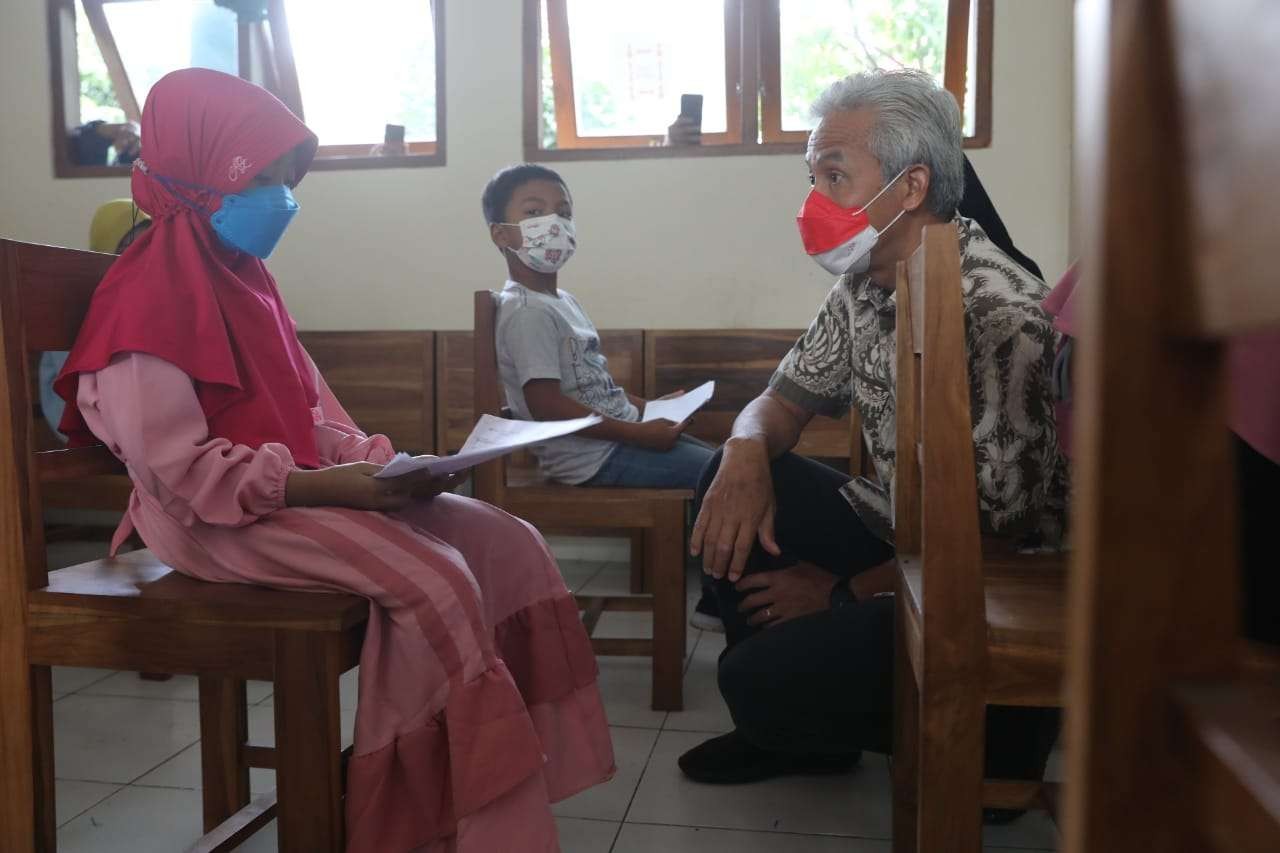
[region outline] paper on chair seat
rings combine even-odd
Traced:
[[[715,381],[711,380],[678,397],[667,400],[659,400],[649,401],[645,406],[642,418],[643,422],[661,419],[665,419],[677,424],[683,422],[712,398],[715,388]]]
[[[374,477],[385,479],[397,477],[425,469],[435,476],[442,476],[462,471],[529,445],[568,435],[601,423],[604,419],[598,415],[563,421],[527,421],[502,418],[486,414],[482,416],[458,454],[451,456],[413,456],[403,453],[398,454]]]

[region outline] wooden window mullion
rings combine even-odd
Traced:
[[[743,28],[743,8],[752,0],[728,0],[724,3],[725,25],[725,74],[726,132],[703,135],[703,142],[735,144],[742,142],[742,118],[744,101],[743,80],[744,61]]]
[[[977,27],[977,34],[975,79],[969,83],[975,87],[975,119],[973,135],[965,138],[965,146],[979,148],[991,146],[993,131],[992,94],[994,12],[993,0],[977,0],[977,20],[970,25]]]
[[[759,27],[760,57],[761,138],[764,143],[781,142],[782,127],[781,66],[780,28],[781,0],[759,0],[762,10]]]
[[[785,131],[782,126],[782,102],[780,24],[781,0],[758,0],[762,5],[760,28],[761,119],[762,123],[762,143],[805,143],[808,138],[808,131]]]
[[[759,116],[761,41],[760,25],[762,0],[742,0],[740,20],[740,77],[737,96],[739,106],[740,142],[746,144],[756,144],[759,134]]]
[[[946,18],[946,27],[944,57],[944,87],[954,96],[962,112],[962,127],[964,122],[963,112],[965,103],[965,94],[967,82],[971,0],[949,0]]]
[[[251,38],[252,24],[247,21],[237,20],[237,72],[239,77],[253,83],[253,57]]]
[[[299,81],[292,49],[284,0],[270,0],[268,7],[268,20],[270,24],[272,50],[275,74],[278,79],[278,96],[301,120],[305,120]]]
[[[268,30],[267,22],[261,21],[252,25],[253,40],[262,69],[262,76],[261,85],[270,92],[283,100],[277,69],[276,55],[272,45],[272,38]]]
[[[580,147],[576,118],[576,102],[574,94],[570,37],[567,7],[567,0],[545,0],[546,4],[553,84],[553,97],[556,120],[557,147],[571,148]]]

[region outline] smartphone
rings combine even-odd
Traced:
[[[681,100],[680,117],[690,119],[695,123],[700,133],[702,122],[703,98],[702,94],[681,94]]]
[[[405,127],[401,125],[391,124],[385,125],[384,140],[384,144],[391,145],[403,145],[405,138]]]

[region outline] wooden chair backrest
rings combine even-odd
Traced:
[[[435,452],[435,333],[430,331],[313,331],[300,333],[299,337],[340,402],[360,428],[369,434],[380,433],[388,436],[396,449],[417,454]]]
[[[474,293],[473,358],[473,423],[484,414],[499,416],[505,404],[498,371],[496,347],[496,318],[500,296],[496,293],[484,290]],[[505,460],[501,458],[477,467],[473,475],[474,497],[497,506],[502,506],[506,485]]]
[[[895,546],[899,555],[919,558],[921,567],[925,670],[980,676],[986,654],[986,629],[981,548],[958,237],[953,223],[925,227],[921,246],[897,270],[896,474],[894,488]]]
[[[43,587],[47,582],[40,494],[41,483],[123,472],[121,464],[103,447],[39,451],[34,416],[38,404],[33,400],[35,352],[72,349],[94,291],[116,256],[0,239],[0,360],[0,454],[0,511],[3,515],[0,575],[0,599],[10,597],[19,583],[24,590]],[[26,600],[15,595],[11,600]]]
[[[1280,155],[1280,68],[1271,60],[1280,48],[1280,5],[1260,0],[1225,9],[1195,0],[1135,2],[1084,0],[1077,6],[1077,169],[1082,229],[1086,249],[1079,288],[1079,332],[1069,649],[1069,754],[1064,849],[1076,853],[1141,849],[1180,851],[1209,849],[1187,826],[1200,820],[1184,795],[1191,772],[1182,764],[1171,694],[1175,683],[1206,677],[1231,678],[1237,668],[1240,625],[1234,466],[1228,430],[1224,340],[1241,332],[1280,325],[1280,291],[1275,272],[1276,245],[1280,242]]]
[[[744,407],[764,391],[770,378],[801,332],[787,329],[719,329],[715,330],[650,330],[645,333],[645,377],[642,396],[653,399],[680,389],[689,390],[708,380],[716,380],[716,394],[709,404],[698,413],[689,433],[717,445],[728,438],[733,422]],[[805,455],[830,458],[860,458],[861,438],[857,428],[851,424],[851,414],[839,419],[815,416],[803,433],[794,452]]]

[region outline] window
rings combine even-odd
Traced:
[[[387,0],[355,6],[347,0],[286,0],[289,30],[306,121],[325,144],[367,151],[370,140],[379,141],[387,124],[403,125],[409,146],[435,142],[437,135],[436,37],[432,11],[428,0]],[[334,61],[334,46],[342,45],[342,61]],[[353,8],[362,8],[362,14],[352,14]]]
[[[704,94],[702,120],[703,140],[710,143],[738,142],[740,138],[737,68],[740,19],[737,0],[649,0],[643,3],[604,4],[594,0],[544,0],[543,52],[550,67],[550,95],[549,147],[614,147],[659,144],[676,113],[681,92]]]
[[[588,0],[526,0],[525,67],[526,79],[525,157],[545,160],[676,154],[753,153],[800,150],[810,130],[809,105],[828,84],[846,75],[867,69],[911,67],[926,70],[957,97],[964,115],[966,148],[990,145],[992,0],[633,0],[605,4]],[[663,147],[666,130],[680,111],[681,94],[703,95],[701,146]]]
[[[139,121],[147,91],[165,73],[185,67],[204,67],[235,74],[269,89],[300,115],[319,136],[321,145],[312,169],[432,165],[444,163],[442,0],[370,0],[354,5],[346,0],[48,0],[55,110],[54,139],[56,173],[60,176],[117,174],[125,171],[113,144],[104,162],[89,166],[74,162],[85,155],[71,134],[85,123],[99,120],[112,125]],[[403,127],[403,146],[380,146],[390,124]]]

